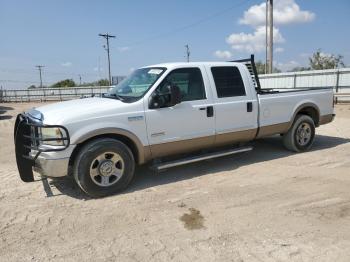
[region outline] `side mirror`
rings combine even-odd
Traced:
[[[160,93],[154,92],[151,97],[149,103],[149,108],[152,109],[168,107],[174,106],[177,104],[181,103],[181,92],[178,86],[174,85],[169,85],[166,92],[164,93]]]

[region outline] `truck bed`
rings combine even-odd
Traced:
[[[280,130],[282,134],[283,129],[289,127],[294,117],[294,112],[298,112],[298,107],[306,103],[318,109],[319,118],[333,114],[333,90],[330,88],[319,88],[297,89],[280,89],[270,89],[266,92],[263,88],[258,94],[259,108],[259,126],[262,127],[279,125]],[[265,134],[260,134],[260,136],[271,134],[269,132]]]

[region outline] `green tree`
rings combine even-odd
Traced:
[[[76,83],[72,80],[74,79],[66,79],[61,81],[60,81],[52,85],[51,87],[57,88],[64,87],[75,87],[76,85]]]
[[[343,56],[339,55],[329,54],[323,54],[319,48],[310,58],[309,56],[309,62],[311,69],[316,70],[328,69],[332,69],[341,67],[345,67],[345,65],[343,61]]]
[[[256,65],[257,73],[260,74],[265,74],[265,63],[261,62],[262,61],[258,61],[254,64]],[[281,70],[275,67],[273,67],[273,73],[280,73],[281,71]]]
[[[32,84],[33,85],[31,85],[26,89],[33,89],[38,88],[36,86]]]
[[[95,85],[100,86],[109,86],[109,80],[107,79],[101,79],[97,81],[96,80]]]
[[[294,72],[307,71],[312,69],[309,67],[308,67],[299,66],[295,67],[288,72]]]

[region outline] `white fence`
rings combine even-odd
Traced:
[[[350,102],[350,68],[344,68],[340,69],[320,70],[311,71],[295,72],[260,75],[259,76],[262,88],[299,88],[322,87],[330,87],[334,89],[338,101]],[[0,102],[25,102],[36,101],[65,100],[87,96],[99,95],[108,91],[109,87],[103,86],[105,87],[86,87],[64,88],[26,89],[28,90],[0,90]]]
[[[336,100],[336,102],[350,102],[350,68],[343,68],[339,69],[319,70],[297,72],[279,73],[273,74],[259,75],[260,82],[262,88],[299,88],[322,87],[330,87],[334,89]]]
[[[97,95],[99,96],[103,93],[106,93],[110,87],[108,86],[102,86],[98,87],[95,86],[91,87],[85,87],[63,88],[44,88],[40,89],[40,88],[21,90],[0,90],[0,102],[24,102],[39,101],[43,102],[48,101],[60,101],[67,100],[84,97],[89,97]]]

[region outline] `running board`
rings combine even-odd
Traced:
[[[200,161],[221,157],[244,152],[250,151],[254,148],[252,146],[248,146],[246,147],[242,147],[216,152],[203,154],[198,156],[190,157],[172,161],[162,163],[158,163],[152,166],[152,169],[159,171],[169,168],[181,165],[183,165]]]

